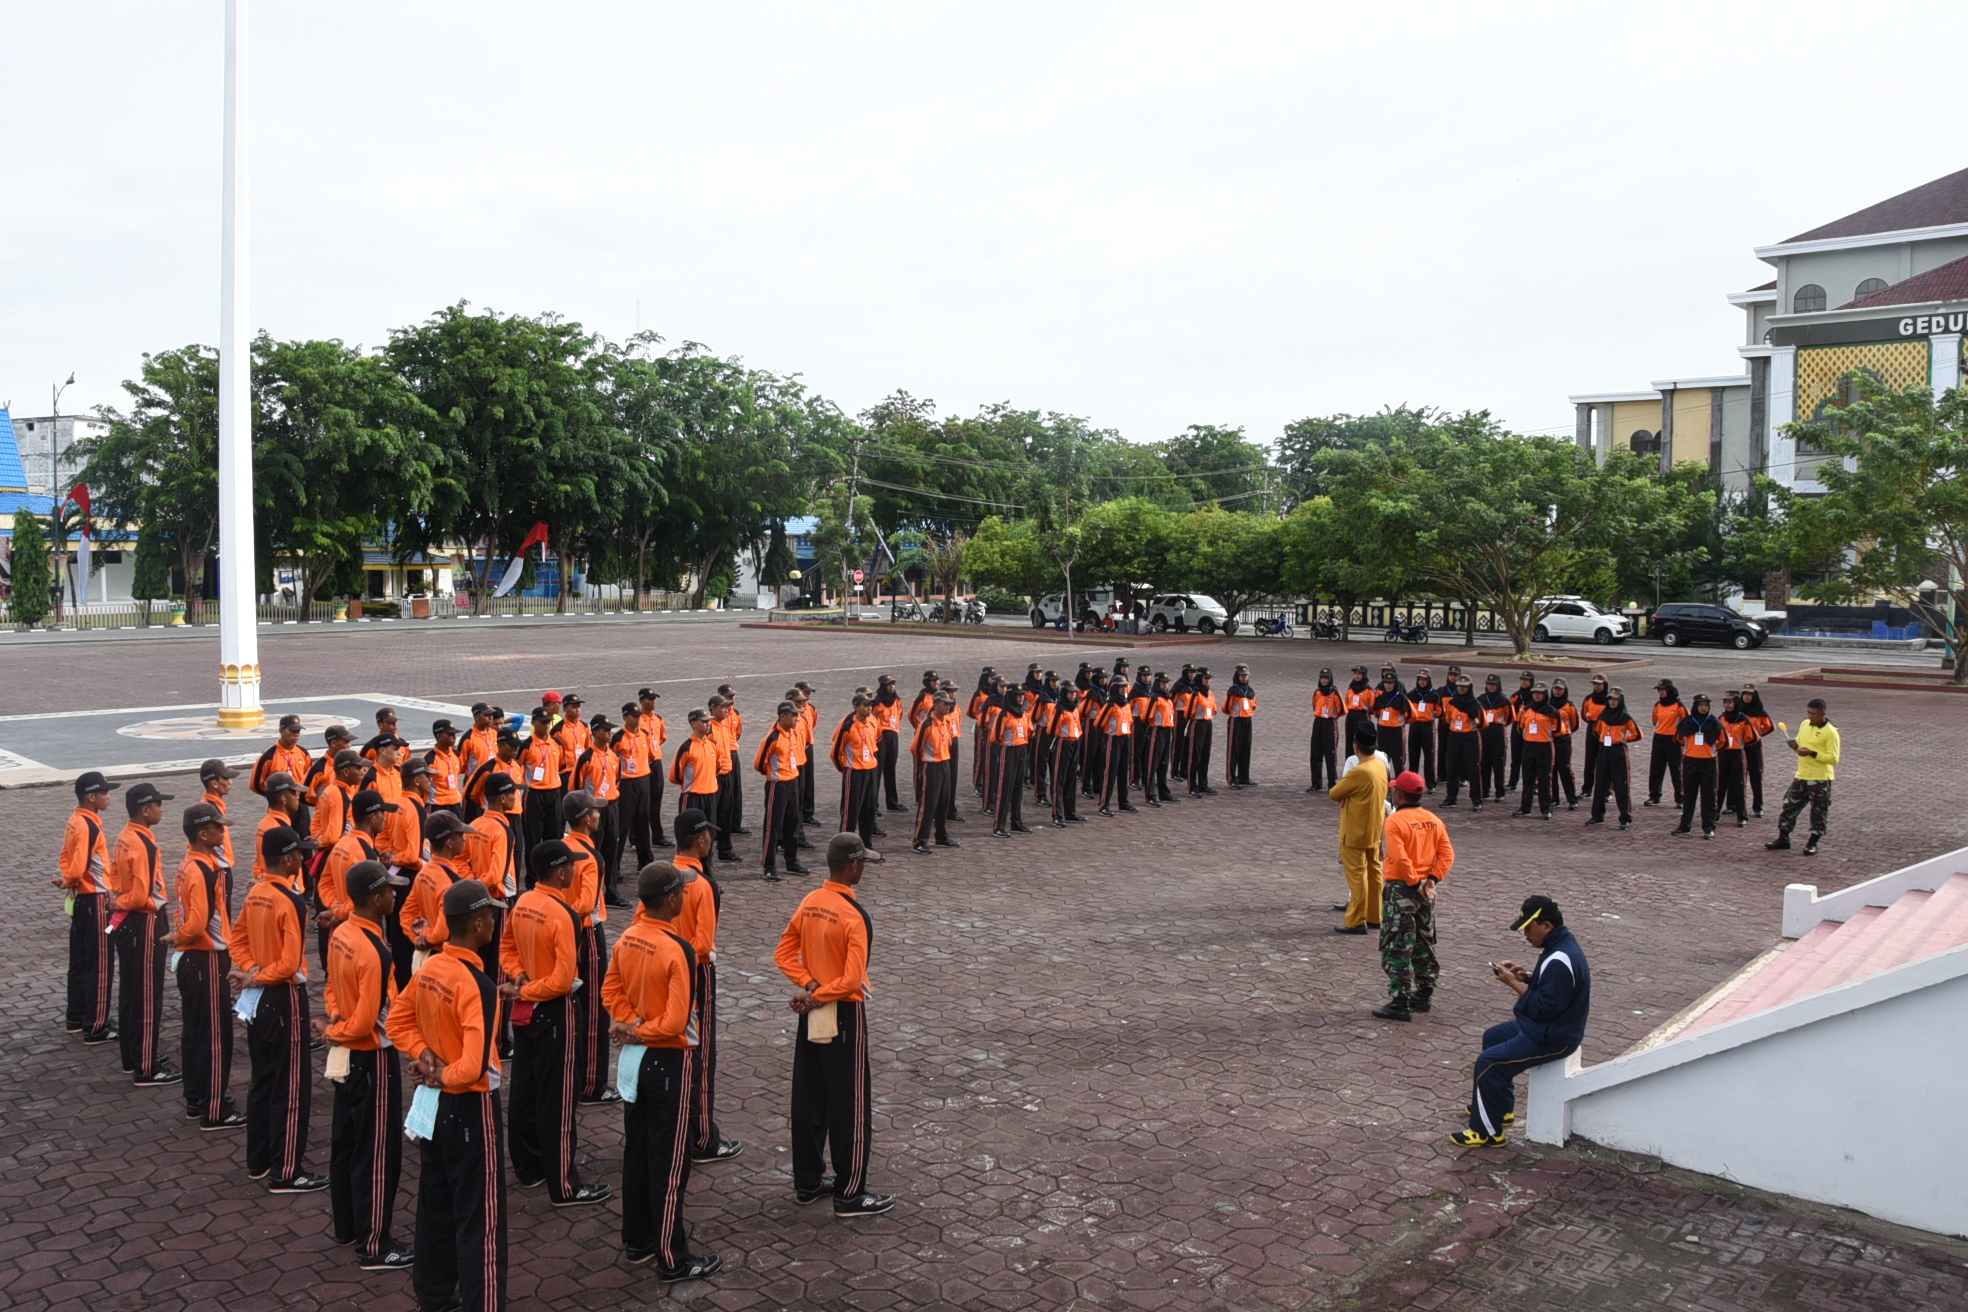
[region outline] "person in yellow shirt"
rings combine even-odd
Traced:
[[[1336,933],[1364,935],[1369,929],[1378,928],[1383,895],[1382,842],[1386,799],[1389,783],[1387,766],[1376,750],[1377,734],[1370,721],[1356,731],[1354,746],[1358,761],[1329,791],[1329,797],[1342,805],[1339,826],[1340,859],[1350,889],[1343,926],[1333,927]]]
[[[1798,758],[1796,775],[1785,796],[1779,819],[1777,837],[1765,845],[1768,850],[1788,850],[1791,846],[1789,836],[1801,812],[1809,806],[1809,832],[1804,852],[1814,856],[1827,829],[1835,770],[1842,751],[1839,730],[1829,722],[1827,702],[1818,697],[1807,702],[1807,722],[1799,726],[1797,736],[1786,743]]]

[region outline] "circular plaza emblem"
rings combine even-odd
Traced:
[[[116,731],[119,735],[152,740],[241,742],[268,741],[276,735],[275,718],[270,716],[267,723],[255,728],[229,729],[219,727],[214,714],[144,721],[119,727]],[[319,734],[332,725],[354,727],[360,722],[352,718],[333,715],[301,715],[303,734]]]

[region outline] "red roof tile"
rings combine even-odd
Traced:
[[[1963,257],[1899,282],[1883,290],[1849,302],[1839,309],[1913,304],[1940,301],[1968,300],[1968,257]]]
[[[1822,226],[1787,239],[1791,243],[1839,238],[1968,222],[1968,168],[1910,190]]]
[[[1774,290],[1778,285],[1775,279],[1747,290],[1753,292]]]

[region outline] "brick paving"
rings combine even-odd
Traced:
[[[1253,665],[1260,693],[1255,790],[999,843],[967,823],[963,851],[895,859],[870,873],[876,1119],[872,1185],[903,1195],[894,1214],[848,1227],[791,1200],[785,1127],[792,1024],[770,950],[805,884],[764,885],[745,867],[726,867],[720,1122],[748,1151],[693,1178],[688,1210],[697,1246],[726,1256],[726,1275],[669,1290],[619,1260],[616,1208],[558,1213],[538,1194],[513,1195],[514,1307],[913,1308],[1938,1308],[1968,1305],[1968,1246],[1667,1172],[1586,1146],[1465,1153],[1449,1148],[1477,1036],[1509,1003],[1482,963],[1525,948],[1502,925],[1528,890],[1559,896],[1593,959],[1598,995],[1587,1060],[1613,1056],[1772,942],[1786,881],[1837,887],[1968,842],[1968,775],[1946,768],[1968,716],[1960,698],[1839,688],[1830,695],[1847,747],[1831,838],[1816,861],[1762,851],[1770,820],[1708,842],[1668,839],[1669,816],[1646,810],[1628,834],[1463,810],[1447,813],[1461,859],[1441,902],[1444,978],[1434,1014],[1405,1027],[1366,1014],[1384,993],[1371,943],[1329,934],[1338,875],[1330,803],[1304,795],[1305,691],[1318,664],[1379,663],[1384,647],[1242,642],[1165,657]],[[48,880],[70,794],[55,787],[0,794],[15,860],[0,878],[18,912],[0,927],[5,1115],[0,1121],[0,1308],[407,1309],[405,1277],[361,1273],[327,1240],[324,1196],[272,1197],[244,1177],[241,1137],[202,1135],[182,1120],[175,1092],[130,1088],[109,1048],[82,1049],[59,1025],[64,924]],[[576,687],[601,708],[654,681],[671,722],[727,679],[755,717],[796,677],[819,685],[823,717],[882,669],[909,685],[932,664],[967,688],[983,660],[1018,675],[1033,657],[1070,672],[1082,655],[1005,641],[769,635],[721,623],[280,635],[262,644],[271,697],[373,691],[458,702],[490,694],[517,708],[545,686]],[[196,640],[0,649],[0,714],[201,700],[217,648]],[[1688,690],[1795,666],[1779,654],[1651,651],[1635,700],[1664,671]],[[619,1181],[620,1117],[599,1108],[582,1113],[584,1177]],[[311,1164],[326,1164],[326,1094],[317,1097]],[[1765,697],[1793,722],[1809,690],[1771,689]],[[412,1153],[398,1215],[407,1235],[416,1180]]]

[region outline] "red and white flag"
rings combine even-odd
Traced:
[[[78,558],[80,585],[82,593],[86,597],[90,575],[91,551],[91,505],[87,487],[83,484],[76,484],[67,498],[80,510]]]
[[[545,548],[549,535],[548,525],[543,521],[536,524],[525,537],[514,554],[493,596],[500,597],[507,595],[518,583],[523,572],[527,550],[537,544],[541,545],[543,562],[545,558]]]

